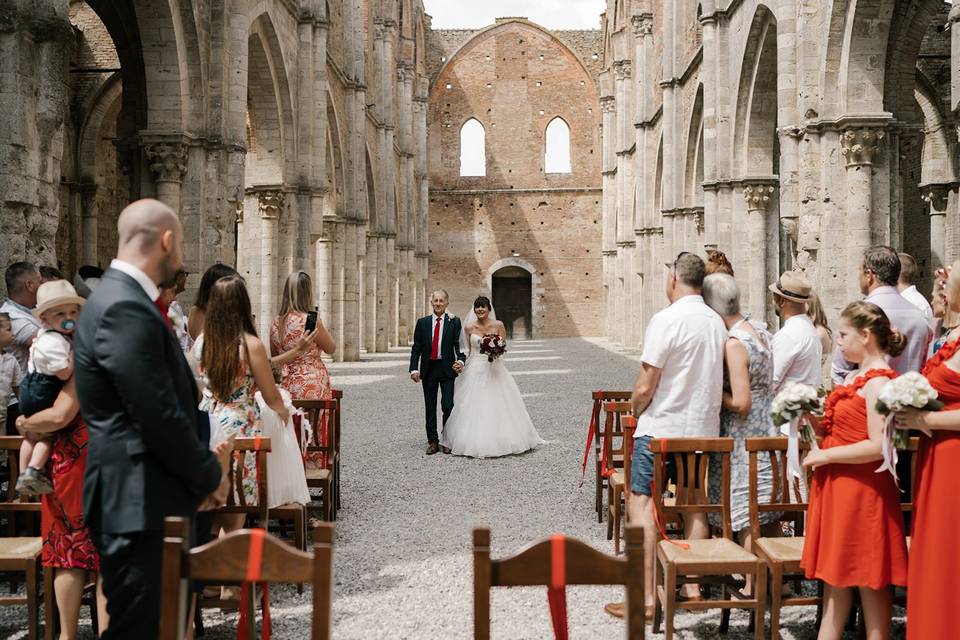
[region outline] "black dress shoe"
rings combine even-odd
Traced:
[[[449,454],[451,453],[451,449],[450,448],[445,446],[441,446],[440,448],[443,454]]]
[[[426,449],[426,455],[433,455],[439,452],[439,447],[437,443],[429,443]]]

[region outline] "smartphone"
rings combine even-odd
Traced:
[[[305,331],[310,332],[315,330],[317,325],[318,312],[315,310],[307,313],[305,324]]]

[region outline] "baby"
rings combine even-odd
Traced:
[[[31,346],[27,374],[22,381],[19,398],[21,415],[28,417],[53,406],[63,386],[73,376],[73,358],[71,341],[84,299],[78,296],[72,285],[64,280],[55,280],[42,284],[37,291],[37,306],[33,313],[41,320],[43,327]],[[17,492],[28,495],[37,495],[53,492],[53,486],[45,470],[51,450],[48,434],[39,434],[25,431],[20,454],[21,473],[16,486]]]
[[[12,354],[2,352],[6,347],[13,343],[12,323],[9,314],[0,312],[0,430],[6,425],[7,409],[10,399],[19,395],[18,388],[21,382],[21,370],[18,362]]]

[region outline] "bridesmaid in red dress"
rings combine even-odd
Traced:
[[[285,283],[282,295],[280,315],[274,319],[270,333],[270,345],[273,366],[279,366],[281,373],[280,386],[288,391],[294,399],[314,399],[327,400],[332,398],[332,389],[329,374],[321,358],[323,352],[333,354],[337,348],[335,343],[318,316],[314,330],[306,331],[307,313],[313,310],[312,286],[310,276],[303,271],[290,273]],[[307,468],[325,468],[327,463],[325,452],[304,460]],[[319,446],[326,446],[328,433],[321,428]]]
[[[810,495],[806,535],[801,564],[808,579],[819,579],[825,583],[823,615],[818,640],[834,640],[842,637],[852,602],[854,588],[858,589],[863,608],[868,640],[884,640],[889,636],[891,616],[891,593],[888,585],[905,585],[907,580],[907,553],[898,493],[893,474],[875,472],[882,458],[881,447],[884,419],[874,408],[879,389],[898,374],[887,366],[886,357],[900,354],[906,345],[906,337],[891,328],[888,318],[878,306],[867,302],[854,302],[841,315],[838,345],[847,360],[859,364],[859,369],[850,375],[845,384],[835,388],[828,398],[821,426],[825,437],[820,449],[811,451],[802,464],[815,470]]]
[[[898,427],[931,430],[932,438],[921,433],[917,467],[917,484],[914,490],[914,504],[907,601],[907,640],[923,640],[955,637],[960,620],[957,595],[960,590],[960,549],[957,545],[957,533],[960,529],[960,501],[957,497],[960,463],[960,327],[950,332],[945,344],[927,363],[923,371],[945,405],[941,412],[908,411],[897,415]],[[945,288],[948,309],[960,312],[960,262],[954,264]]]

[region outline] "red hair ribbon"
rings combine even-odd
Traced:
[[[655,524],[662,538],[672,544],[686,550],[690,550],[690,545],[684,542],[680,542],[668,537],[663,523],[660,518],[658,511],[654,505],[653,513]],[[666,475],[667,458],[666,455],[666,439],[659,439],[660,447],[661,465],[664,476]],[[653,498],[655,485],[653,478],[650,487],[651,498]]]
[[[250,534],[250,540],[248,549],[247,572],[244,581],[241,586],[241,597],[237,640],[252,640],[255,636],[255,620],[248,619],[247,614],[254,584],[260,583],[262,591],[262,598],[261,603],[263,614],[263,626],[261,636],[263,640],[270,640],[272,633],[272,628],[269,605],[269,593],[268,584],[261,581],[265,533],[264,529],[251,529]]]
[[[566,585],[565,536],[557,534],[552,536],[550,541],[551,547],[551,577],[548,589],[548,601],[550,609],[550,614],[556,640],[568,640],[568,627],[566,593],[565,589]]]
[[[582,476],[579,486],[582,487],[585,481],[586,467],[588,462],[590,450],[596,436],[597,426],[597,419],[599,411],[599,406],[602,401],[602,390],[598,390],[597,394],[601,396],[593,402],[588,428],[587,440],[584,453],[582,465]]]

